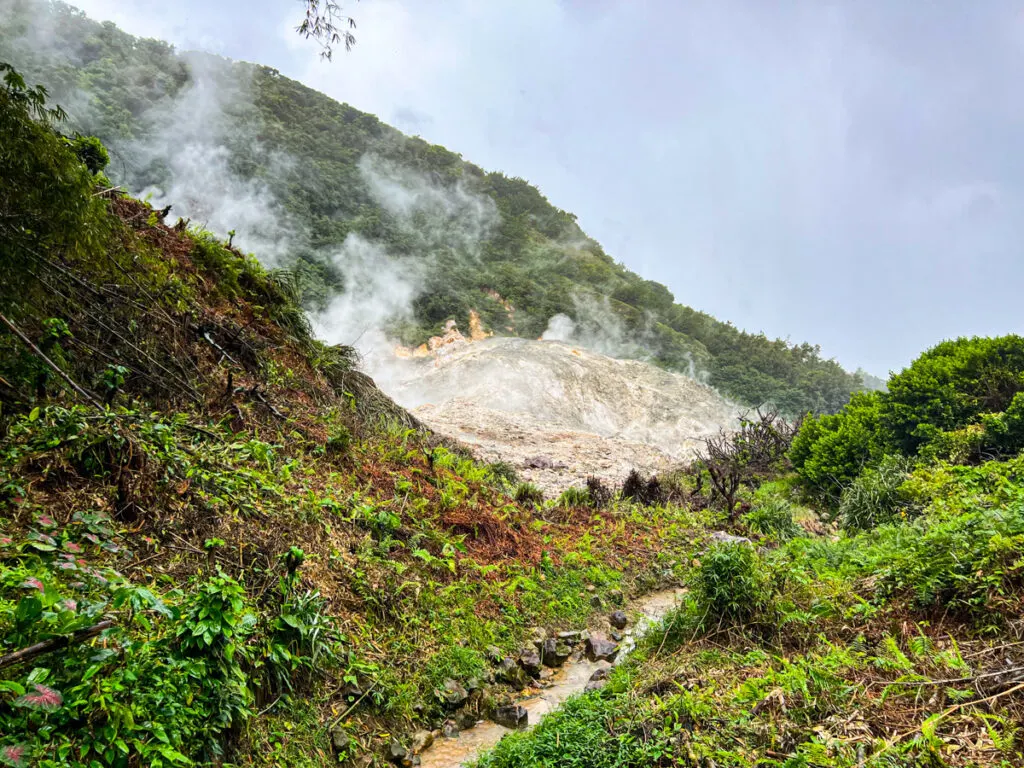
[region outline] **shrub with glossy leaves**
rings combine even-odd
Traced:
[[[807,489],[816,497],[830,504],[836,504],[844,487],[854,480],[864,468],[878,461],[882,457],[885,440],[880,421],[880,411],[883,394],[878,392],[855,393],[842,412],[834,415],[806,418],[792,442],[788,456]]]

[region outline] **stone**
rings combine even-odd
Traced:
[[[561,631],[556,634],[557,639],[566,641],[568,643],[572,644],[581,640],[581,631],[577,630],[573,631]]]
[[[609,668],[603,668],[597,670],[592,674],[585,687],[586,691],[596,690],[604,686],[608,679],[610,674]]]
[[[526,672],[515,661],[510,658],[504,658],[498,666],[495,676],[498,681],[505,683],[511,686],[516,690],[521,690],[527,686],[529,682],[529,678]]]
[[[624,596],[622,590],[618,589],[614,589],[607,592],[607,599],[613,604],[619,606],[623,605],[624,601]]]
[[[617,629],[624,629],[628,623],[628,618],[624,611],[620,610],[616,610],[610,614],[609,619],[611,626]]]
[[[549,638],[544,644],[542,661],[545,666],[555,668],[562,667],[566,661],[572,654],[572,649],[570,645],[563,640],[558,640],[555,638]]]
[[[336,751],[340,753],[347,749],[350,744],[351,739],[347,732],[340,726],[335,726],[331,729],[330,734],[332,745]]]
[[[591,661],[605,660],[610,662],[614,661],[619,651],[618,644],[602,633],[592,633],[586,644],[586,652],[587,658]]]
[[[622,642],[625,636],[624,633],[620,632],[616,630],[610,631],[610,636],[616,643]]]
[[[404,761],[410,757],[409,751],[401,742],[396,739],[391,740],[388,752],[389,758],[392,762],[400,765],[404,763]]]
[[[470,730],[476,726],[478,718],[477,718],[476,714],[466,711],[461,711],[455,715],[455,722],[460,731]]]
[[[586,588],[587,592],[591,592],[592,593],[596,591],[596,586],[591,584],[586,586]]]
[[[524,648],[520,653],[518,661],[520,665],[527,674],[534,678],[538,676],[542,667],[540,654],[537,650],[530,648]]]
[[[524,729],[528,724],[528,713],[524,706],[519,705],[501,706],[496,710],[494,720],[497,724],[510,729]]]
[[[744,545],[754,546],[749,538],[735,535],[722,531],[713,531],[709,537],[710,541],[717,543]]]
[[[548,631],[542,627],[535,627],[530,630],[529,635],[531,643],[540,651],[544,643],[548,637]]]
[[[452,679],[446,679],[441,688],[435,690],[435,694],[441,702],[452,708],[456,708],[461,705],[467,700],[469,695],[466,689],[458,682]]]
[[[500,663],[504,655],[501,650],[501,649],[494,645],[488,645],[485,650],[485,655],[491,662],[496,664]]]
[[[410,750],[415,754],[420,753],[429,748],[434,742],[435,737],[433,733],[425,730],[415,732],[410,742]]]
[[[595,594],[591,597],[590,601],[590,605],[595,608],[602,608],[603,602],[600,596]]]
[[[441,734],[446,738],[454,738],[458,737],[460,730],[457,723],[452,720],[448,720],[442,725]]]

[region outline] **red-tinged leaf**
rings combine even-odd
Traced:
[[[27,760],[28,752],[28,747],[24,745],[14,745],[12,746],[6,746],[0,749],[0,763],[15,768],[27,768],[28,764]]]
[[[77,611],[77,601],[73,599],[69,598],[62,601],[62,603],[66,610],[73,612]]]
[[[51,546],[57,546],[57,541],[52,536],[32,530],[28,535],[28,539],[31,540],[44,543]]]
[[[39,684],[35,684],[33,690],[20,697],[14,701],[14,705],[52,713],[61,707],[63,703],[63,697],[59,692],[52,688]]]
[[[64,543],[64,547],[67,552],[76,553],[82,552],[82,548],[79,544],[69,541]]]
[[[0,537],[0,546],[5,546],[3,547],[9,546],[13,544],[13,539],[10,537]]]
[[[24,588],[35,589],[41,592],[45,591],[45,585],[39,579],[35,578],[29,578],[22,582],[20,586]]]
[[[74,571],[78,570],[78,566],[73,562],[62,562],[58,564],[59,568],[66,571]]]
[[[49,528],[55,527],[57,524],[50,515],[42,514],[37,519],[38,524],[44,527]]]
[[[92,533],[84,534],[84,538],[94,544],[100,545],[100,541],[99,537]]]

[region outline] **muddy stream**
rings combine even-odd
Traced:
[[[528,729],[539,723],[543,716],[555,710],[569,697],[584,690],[595,671],[612,667],[608,661],[591,662],[584,657],[578,658],[574,655],[547,683],[546,687],[516,702],[528,711]],[[477,758],[485,751],[495,746],[511,730],[489,721],[484,721],[452,738],[439,738],[420,755],[422,768],[457,768]],[[624,633],[616,663],[622,660],[635,644],[636,638],[661,619],[679,602],[684,590],[675,589],[651,593],[631,603],[626,611],[634,621]]]

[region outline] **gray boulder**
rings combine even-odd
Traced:
[[[495,674],[496,679],[511,686],[516,690],[521,690],[529,684],[529,677],[522,667],[510,658],[503,658],[497,668]]]
[[[494,721],[499,725],[512,729],[520,729],[525,728],[528,724],[528,712],[522,705],[511,705],[498,707],[495,713]]]
[[[572,654],[572,648],[567,642],[554,638],[550,638],[544,642],[542,662],[546,667],[557,668],[561,667]]]
[[[618,644],[602,633],[595,632],[591,634],[586,643],[586,656],[591,661],[605,660],[610,662],[614,661],[619,651]]]
[[[628,618],[624,611],[620,610],[616,610],[610,614],[609,619],[611,626],[617,629],[624,629],[628,623]]]
[[[752,542],[749,538],[735,535],[722,531],[713,531],[709,537],[709,541],[713,543],[738,544],[753,546]]]
[[[610,670],[607,668],[603,668],[597,670],[593,673],[585,687],[585,691],[592,691],[602,688],[606,683],[610,674]]]
[[[520,653],[518,661],[523,670],[532,677],[536,678],[540,673],[542,666],[540,653],[536,649],[530,648],[524,648]]]
[[[435,690],[435,696],[444,704],[451,708],[456,708],[462,705],[468,699],[469,694],[463,685],[452,679],[446,679],[441,688]]]

